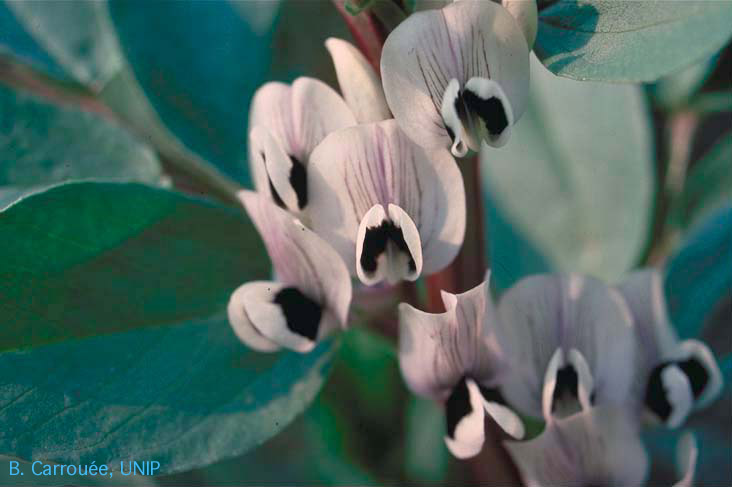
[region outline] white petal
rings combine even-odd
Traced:
[[[694,435],[690,432],[685,432],[681,437],[677,445],[677,461],[678,469],[682,477],[679,481],[675,483],[673,487],[692,487],[698,456],[698,447]]]
[[[255,286],[263,285],[261,282],[251,282],[241,286],[235,290],[230,299],[227,308],[228,318],[237,336],[243,343],[252,348],[259,351],[266,352],[277,351],[281,347],[261,334],[255,327],[247,314],[244,301],[245,295]],[[274,283],[265,283],[269,285],[274,285]]]
[[[422,312],[405,303],[400,303],[399,308],[399,364],[402,375],[409,388],[416,394],[438,400],[445,400],[455,385],[464,374],[459,362],[451,356],[452,349],[445,348],[447,344],[443,341],[443,337],[450,336],[442,330],[449,330],[454,316],[448,313],[434,314]]]
[[[549,361],[544,378],[544,383],[542,389],[542,414],[546,422],[552,421],[552,412],[553,398],[557,383],[557,374],[559,369],[564,365],[565,361],[563,350],[561,348],[557,348]]]
[[[452,140],[451,153],[456,157],[462,157],[466,156],[471,145],[467,139],[468,135],[458,112],[458,107],[462,102],[460,98],[460,93],[461,87],[459,81],[453,78],[448,84],[444,92],[440,108],[440,113],[443,123],[448,134]]]
[[[386,99],[397,121],[410,138],[420,145],[427,148],[448,147],[452,144],[441,115],[443,96],[450,80],[455,79],[463,86],[472,77],[490,78],[502,87],[511,105],[516,121],[523,114],[527,101],[529,74],[528,48],[522,32],[511,14],[501,6],[489,1],[465,1],[451,4],[440,10],[429,10],[412,14],[391,33],[384,44],[381,61],[381,71]]]
[[[389,218],[397,228],[401,229],[402,236],[407,246],[409,252],[409,256],[413,260],[415,268],[412,270],[406,267],[406,262],[402,262],[397,268],[407,270],[402,275],[405,280],[413,281],[417,279],[422,271],[423,264],[422,247],[418,230],[415,224],[406,212],[398,206],[390,203],[388,207]],[[404,252],[400,252],[400,257],[403,261],[406,255]],[[398,282],[393,279],[392,282]]]
[[[300,209],[298,203],[298,196],[290,181],[293,163],[279,143],[264,126],[257,126],[251,130],[249,140],[252,156],[251,161],[255,186],[258,192],[269,195],[277,203],[283,205],[293,213],[298,213]]]
[[[545,431],[535,439],[524,442],[505,441],[506,448],[513,458],[525,482],[529,487],[583,485],[620,485],[627,487],[642,485],[648,469],[648,458],[638,435],[637,427],[632,418],[619,409],[609,408],[594,408],[564,419],[559,419],[547,425]]]
[[[617,287],[630,309],[638,338],[638,350],[639,366],[646,370],[645,374],[663,359],[670,356],[677,347],[678,339],[669,320],[665,301],[661,273],[655,269],[645,269],[632,273]]]
[[[337,92],[321,81],[312,78],[302,77],[295,80],[292,86],[292,95],[293,117],[297,144],[292,155],[306,165],[313,150],[327,135],[339,129],[355,125],[357,122],[351,110]]]
[[[485,439],[484,426],[484,415],[483,398],[476,383],[470,378],[459,384],[458,387],[467,387],[470,411],[459,420],[456,425],[452,436],[448,435],[444,439],[449,450],[456,458],[463,459],[469,458],[478,454],[481,450]],[[450,413],[452,395],[448,400],[447,409],[447,415],[452,414]],[[460,391],[463,395],[465,391]]]
[[[502,0],[502,5],[512,14],[523,33],[529,49],[533,47],[536,37],[538,25],[538,21],[537,0]]]
[[[288,156],[292,156],[304,165],[307,165],[310,154],[317,144],[328,134],[336,130],[357,124],[353,114],[339,94],[323,82],[312,78],[302,77],[295,80],[291,87],[283,83],[271,82],[264,85],[255,93],[250,112],[249,127],[263,126],[281,146]]]
[[[290,328],[282,307],[274,302],[276,295],[286,287],[282,283],[266,282],[250,282],[244,285],[246,290],[243,294],[242,301],[246,313],[256,330],[272,342],[284,347],[303,353],[311,351],[314,347],[317,340],[309,338],[295,332]]]
[[[358,123],[364,123],[375,122],[392,118],[385,100],[381,83],[379,78],[370,64],[357,48],[348,42],[337,38],[328,38],[325,44],[332,58],[341,92],[346,102],[352,111]]]
[[[484,407],[493,420],[509,435],[516,439],[523,439],[525,433],[525,429],[523,423],[518,415],[507,406],[498,402],[484,401]]]
[[[279,281],[286,285],[295,287],[330,310],[339,324],[345,328],[352,290],[348,271],[336,252],[321,238],[303,225],[284,210],[276,206],[268,197],[249,191],[241,191],[238,195],[259,232],[266,246]]]
[[[356,276],[357,243],[361,222],[368,211],[377,203],[388,209],[389,203],[400,207],[417,227],[422,247],[423,272],[429,274],[442,269],[452,261],[459,250],[465,232],[465,199],[462,178],[453,158],[444,150],[427,153],[412,143],[399,129],[394,119],[345,129],[329,135],[312,154],[309,169],[309,216],[316,232],[333,245]]]
[[[696,363],[700,364],[703,368],[707,378],[706,383],[695,401],[694,409],[700,409],[705,407],[717,398],[721,392],[723,385],[723,380],[722,375],[716,360],[707,345],[697,340],[686,340],[680,343],[681,355],[688,360],[691,358],[696,359]],[[690,383],[694,387],[694,377],[689,377]]]
[[[539,275],[525,278],[507,291],[499,302],[496,332],[498,341],[511,363],[511,369],[514,379],[505,383],[502,389],[508,401],[526,414],[536,417],[543,417],[544,378],[552,356],[559,347],[563,352],[562,364],[568,359],[567,355],[571,349],[576,349],[585,359],[594,383],[594,391],[597,404],[610,403],[620,404],[627,399],[635,372],[633,347],[634,343],[633,329],[627,314],[609,288],[596,279],[559,275]]]
[[[583,355],[576,349],[573,348],[569,350],[567,362],[572,365],[578,376],[578,398],[583,410],[591,409],[591,399],[594,388],[594,381],[588,365]]]

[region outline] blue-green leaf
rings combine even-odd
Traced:
[[[543,267],[543,260],[556,270],[582,272],[613,281],[634,265],[645,243],[650,219],[653,186],[652,139],[648,114],[641,89],[637,86],[585,83],[556,77],[532,57],[530,102],[527,111],[515,126],[508,144],[500,149],[485,148],[481,153],[485,189],[504,219],[513,226],[516,234],[525,237],[532,251],[531,267]],[[512,250],[506,247],[494,260],[493,266],[497,268]]]
[[[17,197],[28,190],[70,180],[97,178],[98,179],[136,181],[158,183],[161,178],[161,166],[153,152],[121,128],[97,115],[70,107],[52,104],[0,85],[0,161],[0,189],[8,200],[11,192],[15,192]]]
[[[119,71],[123,64],[117,45],[116,37],[110,27],[106,4],[104,1],[85,0],[71,1],[39,0],[30,1],[18,0],[4,0],[24,26],[26,30],[36,41],[73,80],[94,90],[101,88],[107,81]]]
[[[24,459],[51,460],[62,463],[109,465],[119,471],[120,461],[141,460],[160,462],[160,473],[170,473],[195,468],[244,453],[280,431],[311,402],[325,380],[334,347],[334,341],[323,342],[310,354],[261,354],[249,350],[237,340],[225,318],[214,318],[164,327],[147,328],[116,334],[69,341],[25,351],[0,353],[0,422],[4,425],[0,434],[0,452]]]
[[[28,347],[50,342],[176,322],[210,315],[225,306],[232,290],[247,280],[266,278],[269,274],[269,263],[258,235],[253,226],[240,212],[176,193],[133,183],[85,183],[68,184],[26,197],[0,213],[0,316],[4,317],[0,331],[0,350]]]
[[[123,51],[140,85],[162,121],[186,147],[240,180],[246,179],[248,165],[246,148],[248,109],[253,92],[264,80],[269,64],[271,33],[260,33],[241,13],[241,8],[254,9],[267,7],[257,2],[248,2],[235,8],[230,2],[113,1],[109,1],[109,10]]]
[[[62,79],[67,78],[64,71],[45,50],[25,29],[23,25],[8,6],[7,2],[0,0],[0,57],[12,56],[25,63],[52,76]]]
[[[732,295],[732,206],[728,206],[715,212],[704,221],[693,229],[679,249],[670,259],[665,276],[665,291],[671,318],[681,338],[691,338],[699,335],[707,317],[723,297]]]
[[[556,74],[576,79],[619,82],[653,81],[711,55],[725,44],[732,34],[732,3],[728,1],[688,0],[670,3],[664,0],[625,1],[605,0],[584,0],[580,1],[559,1],[542,11],[539,17],[537,41],[534,50],[545,65]]]

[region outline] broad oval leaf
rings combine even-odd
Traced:
[[[161,474],[191,469],[244,453],[280,431],[311,402],[325,380],[334,347],[332,339],[322,343],[312,352],[304,355],[295,353],[261,354],[249,350],[237,340],[226,319],[222,317],[69,341],[28,350],[0,353],[0,423],[0,452],[23,459],[48,460],[63,463],[108,465],[118,471],[121,461],[159,461]]]
[[[535,267],[547,266],[556,270],[587,273],[611,281],[620,278],[635,262],[644,245],[649,224],[653,185],[652,144],[648,115],[641,89],[635,86],[579,82],[554,76],[532,56],[530,107],[517,124],[507,145],[500,149],[487,148],[481,151],[484,186],[497,209],[518,234],[523,235],[531,248]],[[511,249],[504,249],[499,254],[509,255]]]
[[[84,182],[63,185],[26,197],[0,213],[0,313],[4,323],[0,331],[0,350],[28,347],[44,343],[208,316],[225,306],[232,290],[245,281],[269,276],[269,261],[254,226],[239,212],[177,193],[133,183],[101,183]]]
[[[699,335],[707,317],[723,297],[732,295],[732,201],[728,206],[721,208],[692,230],[680,248],[670,260],[666,268],[665,283],[665,291],[671,320],[681,338],[691,338]]]
[[[537,41],[534,50],[545,65],[556,74],[576,79],[619,82],[653,81],[702,59],[723,47],[732,34],[732,1],[688,0],[673,2],[661,0],[627,1],[603,0],[583,0],[579,1],[560,1],[543,10],[539,16]]]
[[[271,28],[262,34],[259,23],[240,14],[242,10],[271,9],[271,2],[264,0],[241,3],[238,7],[229,2],[180,2],[109,0],[109,11],[123,51],[142,89],[162,121],[186,147],[239,180],[246,180],[248,167],[246,150],[248,109],[253,92],[264,80],[269,65]]]
[[[72,180],[93,178],[158,183],[161,178],[161,166],[153,151],[116,125],[97,115],[70,107],[52,104],[35,97],[0,85],[0,161],[0,192],[10,196],[11,190],[21,194],[27,189]]]

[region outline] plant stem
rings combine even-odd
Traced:
[[[461,171],[465,187],[466,199],[466,228],[463,246],[454,261],[446,269],[427,278],[428,302],[428,307],[431,312],[440,312],[444,311],[440,294],[441,289],[455,294],[464,292],[477,285],[483,281],[486,268],[485,249],[483,227],[483,205],[480,176],[479,157],[477,154],[472,157],[459,161],[458,165]]]

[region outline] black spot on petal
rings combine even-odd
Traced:
[[[558,402],[562,400],[562,398],[568,396],[575,399],[578,399],[578,375],[575,369],[572,365],[568,364],[558,370],[556,377],[556,383],[552,399],[552,411],[554,411]]]
[[[298,202],[299,209],[304,209],[308,202],[307,179],[307,174],[305,165],[293,156],[289,156],[292,163],[289,179],[290,183],[296,194]]]
[[[462,378],[455,387],[449,397],[446,403],[446,411],[447,433],[450,438],[455,438],[455,430],[460,420],[472,412],[472,408],[470,401],[469,391],[467,387],[466,379]]]
[[[276,304],[280,306],[285,316],[287,327],[293,332],[312,340],[316,339],[318,334],[318,330],[322,315],[322,306],[318,303],[302,293],[301,291],[293,287],[284,288],[277,293],[273,301]]]
[[[494,136],[500,135],[508,126],[508,119],[501,100],[496,97],[491,97],[485,100],[469,90],[465,90],[463,97],[465,103],[470,111],[476,113],[484,122],[489,133]]]
[[[692,358],[678,362],[677,365],[687,377],[689,380],[694,398],[698,399],[702,392],[709,382],[710,377],[706,369],[700,361],[697,358],[693,357]]]
[[[409,262],[408,264],[410,272],[416,271],[416,265],[412,256],[404,239],[402,230],[390,221],[383,221],[380,225],[366,229],[362,251],[360,259],[360,264],[362,268],[366,273],[370,274],[376,271],[377,265],[377,259],[386,249],[387,244],[390,240],[401,251],[405,253],[409,256]]]
[[[482,386],[478,386],[482,395],[485,400],[491,402],[506,406],[507,406],[507,402],[500,391],[496,388],[487,388]]]

